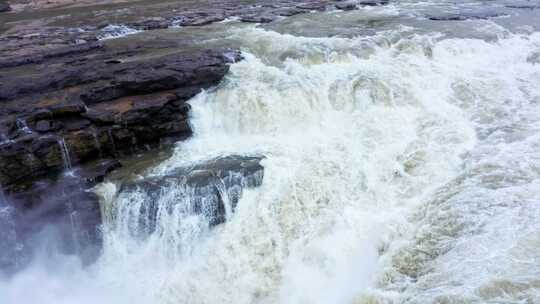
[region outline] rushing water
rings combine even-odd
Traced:
[[[427,3],[404,3],[400,6],[299,16],[268,27],[221,25],[219,42],[240,46],[246,59],[234,64],[221,86],[200,94],[191,101],[194,138],[178,144],[174,155],[148,173],[159,177],[175,168],[218,156],[231,154],[264,155],[264,177],[262,187],[246,190],[229,222],[208,231],[204,217],[179,211],[160,214],[156,231],[141,231],[139,213],[147,197],[137,192],[117,194],[115,185],[106,182],[97,189],[104,196],[105,248],[99,262],[83,270],[75,259],[56,255],[45,261],[38,259],[33,266],[0,285],[0,303],[121,303],[540,303],[540,82],[540,32],[526,20],[517,24],[512,16],[494,20],[436,23],[419,18],[418,12],[442,10]],[[186,197],[186,189],[172,185],[158,203],[165,206]],[[371,32],[356,36],[356,27],[366,28],[365,24],[372,24]],[[182,35],[182,28],[169,31],[167,35]]]

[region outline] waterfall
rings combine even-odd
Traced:
[[[62,158],[64,166],[65,171],[69,174],[72,172],[72,164],[70,155],[69,150],[65,141],[63,137],[59,137],[57,141]]]
[[[17,232],[15,228],[15,209],[10,205],[1,185],[0,186],[0,247],[2,250],[0,253],[0,269],[4,269],[17,268],[19,264],[19,254],[21,249],[22,249],[17,236]]]
[[[146,299],[163,298],[173,302],[193,301],[199,303],[359,303],[397,299],[397,304],[411,296],[417,304],[430,302],[441,296],[454,297],[437,288],[436,274],[445,273],[447,265],[466,259],[466,248],[453,252],[454,260],[437,259],[449,241],[447,235],[473,223],[474,216],[458,212],[459,208],[473,208],[463,203],[473,200],[467,187],[482,189],[487,186],[473,176],[467,178],[472,185],[453,187],[456,182],[474,172],[476,158],[484,154],[482,146],[493,147],[493,142],[485,142],[476,134],[496,122],[484,117],[504,107],[494,108],[498,97],[518,104],[519,96],[493,89],[502,84],[511,93],[514,83],[496,66],[521,59],[520,54],[505,50],[514,48],[531,50],[540,37],[524,39],[516,36],[494,43],[453,39],[434,41],[429,37],[408,36],[406,28],[395,44],[385,45],[378,39],[314,38],[294,37],[256,28],[233,30],[229,38],[250,50],[241,61],[231,66],[230,74],[217,90],[200,94],[191,101],[194,138],[179,145],[173,156],[152,171],[150,176],[165,176],[175,168],[192,164],[218,155],[259,153],[264,155],[265,176],[261,187],[245,192],[233,212],[225,210],[228,221],[214,230],[206,230],[208,218],[185,211],[193,207],[193,192],[179,184],[171,184],[162,188],[155,197],[143,191],[124,192],[107,203],[109,210],[103,264],[122,263],[116,266],[145,278],[129,283],[149,291]],[[496,280],[497,266],[477,274],[490,279],[476,281],[459,276],[468,285],[487,294],[493,293],[490,280]],[[523,59],[515,71],[524,79],[537,79],[539,74]],[[498,76],[488,84],[476,78],[483,70]],[[463,189],[461,199],[444,200],[458,189]],[[298,58],[276,63],[285,54],[297,54]],[[477,294],[462,291],[466,299],[477,299]],[[432,276],[424,265],[432,265],[438,269]],[[153,283],[165,274],[167,278],[163,285]],[[539,92],[528,82],[529,95]],[[411,276],[423,281],[422,286],[410,281]],[[495,174],[502,178],[508,168]],[[152,264],[151,268],[139,268],[141,264]],[[430,49],[434,57],[426,56],[426,49]],[[519,281],[520,275],[507,279]],[[415,229],[427,229],[426,235]],[[527,281],[535,276],[528,272]]]
[[[104,248],[100,259],[87,269],[69,265],[57,272],[36,271],[23,274],[0,291],[0,300],[57,303],[59,298],[66,302],[158,304],[181,303],[289,304],[440,303],[539,303],[540,245],[540,122],[540,67],[538,60],[540,34],[529,27],[512,27],[517,17],[447,23],[419,18],[418,8],[434,9],[418,2],[397,2],[385,8],[376,7],[354,11],[305,14],[261,27],[229,22],[206,44],[231,45],[243,49],[243,60],[233,64],[221,84],[190,99],[193,138],[176,144],[172,156],[131,181],[101,183],[95,190],[102,198]],[[201,164],[232,155],[260,155],[265,175],[223,175],[229,167],[206,169]],[[56,292],[26,292],[38,282],[70,287],[50,289]],[[187,35],[191,29],[170,29],[162,35]],[[109,129],[112,150],[116,150],[113,135]]]

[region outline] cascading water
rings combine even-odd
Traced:
[[[22,118],[18,119],[16,121],[17,128],[24,134],[31,134],[32,132],[32,131],[28,126],[26,120]]]
[[[72,164],[70,155],[69,150],[64,139],[65,138],[60,137],[57,141],[59,147],[63,162],[66,173],[69,174],[72,172]]]
[[[21,245],[19,244],[15,227],[14,217],[15,209],[10,205],[2,187],[0,185],[0,248],[9,248],[9,250],[4,250],[0,255],[0,266],[5,267],[9,265],[14,265],[16,268],[20,260],[18,254]]]
[[[194,138],[177,145],[174,155],[148,174],[152,177],[165,176],[175,169],[224,155],[263,155],[264,178],[259,188],[245,189],[235,209],[227,203],[227,222],[208,230],[209,216],[193,212],[194,190],[174,182],[166,185],[153,197],[141,189],[120,193],[113,183],[102,184],[105,244],[100,261],[85,270],[66,268],[51,280],[42,273],[25,273],[22,278],[35,277],[63,285],[50,287],[54,292],[22,295],[16,291],[26,283],[20,279],[0,291],[0,300],[41,299],[45,302],[110,303],[421,303],[540,303],[540,208],[540,153],[540,62],[536,59],[540,49],[540,34],[531,30],[510,31],[489,21],[481,21],[471,38],[463,38],[463,31],[450,36],[400,25],[367,37],[308,38],[255,27],[230,27],[225,40],[244,49],[244,60],[234,64],[220,87],[200,94],[191,101]],[[365,12],[352,13],[342,26],[344,33],[352,20],[360,20]]]

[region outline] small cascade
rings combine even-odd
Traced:
[[[0,184],[0,206],[4,206],[4,204],[7,204],[7,199],[4,192],[3,188]]]
[[[126,240],[130,239],[137,243],[150,239],[157,243],[161,252],[168,256],[173,256],[189,254],[192,250],[196,240],[207,233],[211,227],[221,224],[231,219],[244,189],[261,186],[263,178],[263,168],[259,163],[260,159],[255,157],[245,157],[231,156],[196,165],[192,167],[181,168],[173,174],[163,177],[150,178],[123,186],[115,197],[115,202],[104,202],[109,205],[104,213],[106,226],[108,231],[114,231],[117,237]],[[108,197],[102,193],[102,197]]]
[[[69,213],[69,216],[71,228],[71,235],[75,252],[80,254],[81,250],[81,246],[80,241],[78,235],[78,231],[80,231],[78,221],[77,213],[74,208],[73,201],[67,198],[66,202],[66,206]]]
[[[57,142],[59,142],[58,143],[63,160],[65,170],[69,173],[68,174],[72,172],[72,164],[69,152],[69,150],[65,141],[64,138],[60,137]]]
[[[11,266],[17,268],[20,262],[20,256],[19,251],[21,251],[22,247],[18,240],[17,231],[16,233],[14,217],[15,209],[10,205],[1,185],[0,188],[0,248],[2,249],[0,252],[0,269]]]
[[[124,25],[109,25],[101,29],[100,33],[97,38],[100,40],[104,40],[123,37],[129,35],[134,34],[139,32],[141,31]]]
[[[16,122],[17,128],[25,134],[27,135],[33,133],[31,129],[29,128],[25,119],[21,118],[18,118]]]

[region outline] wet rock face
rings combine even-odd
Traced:
[[[24,74],[0,78],[2,89],[0,93],[0,132],[2,136],[0,147],[0,183],[6,187],[26,178],[38,176],[65,169],[67,160],[73,165],[105,157],[115,157],[122,154],[129,154],[140,149],[158,145],[165,140],[178,140],[192,135],[188,120],[189,105],[185,101],[205,88],[216,85],[227,72],[231,54],[220,51],[210,50],[187,54],[176,54],[127,62],[109,63],[112,57],[122,55],[117,52],[102,51],[91,54],[93,60],[86,60],[78,55],[60,58],[56,71],[48,65],[42,68],[38,65],[36,73],[30,75]],[[65,142],[66,151],[62,151],[60,140]],[[233,58],[238,59],[239,53],[232,52]]]
[[[54,176],[27,181],[18,185],[17,192],[13,192],[3,197],[3,207],[0,201],[0,234],[3,238],[0,242],[0,272],[13,272],[30,262],[38,244],[35,240],[35,236],[46,231],[55,233],[55,244],[61,252],[68,254],[78,254],[84,263],[91,263],[97,258],[101,250],[102,236],[100,230],[102,220],[98,196],[88,190],[98,182],[102,181],[107,174],[121,166],[118,161],[109,159],[96,162],[84,168],[77,169],[73,174]],[[47,234],[46,239],[50,240],[51,236]]]
[[[4,12],[8,12],[11,11],[11,7],[10,7],[9,3],[8,3],[5,1],[0,1],[0,13]]]
[[[504,16],[504,14],[498,12],[490,11],[484,11],[469,12],[454,13],[450,13],[438,15],[433,15],[427,16],[428,19],[434,21],[454,21],[477,20],[485,20],[497,17]]]
[[[169,195],[175,189],[183,189],[179,193],[180,197],[174,200],[181,204],[189,204],[189,208],[185,211],[191,214],[203,215],[207,218],[210,226],[215,226],[226,221],[226,204],[229,204],[233,213],[236,207],[244,189],[260,186],[263,180],[264,168],[260,163],[263,157],[256,157],[232,155],[211,160],[188,167],[177,169],[164,176],[149,178],[133,183],[123,185],[120,189],[119,196],[130,195],[134,192],[144,193],[145,201],[141,206],[140,215],[145,221],[150,222],[150,233],[154,228],[158,210],[165,203],[163,197]]]
[[[389,4],[389,0],[362,0],[364,1],[359,1],[358,4],[362,6],[378,6],[385,5]]]
[[[343,10],[353,10],[357,8],[356,4],[352,2],[344,2],[342,3],[338,3],[334,6],[338,9]]]

